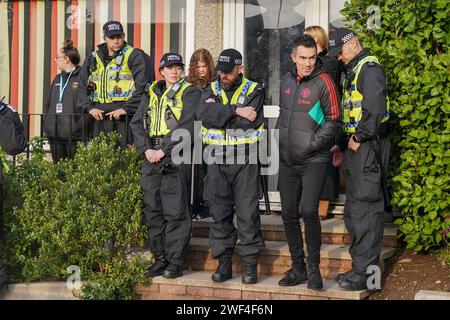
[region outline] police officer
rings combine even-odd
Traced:
[[[124,39],[125,35],[121,23],[117,21],[109,21],[103,27],[104,39],[105,43],[100,44],[97,50],[86,58],[80,72],[81,83],[79,96],[79,103],[82,109],[90,114],[95,120],[91,127],[93,138],[101,132],[107,133],[118,130],[121,136],[121,146],[123,147],[132,142],[131,130],[129,130],[129,115],[133,115],[137,109],[146,84],[154,80],[154,75],[149,56],[139,49],[131,47]]]
[[[263,134],[264,127],[263,108],[265,94],[261,85],[246,78],[243,74],[243,66],[242,55],[234,49],[226,49],[220,54],[216,68],[220,79],[213,82],[203,90],[200,101],[199,116],[203,126],[202,130],[203,142],[206,146],[204,154],[211,155],[210,160],[205,158],[207,165],[207,178],[205,194],[214,222],[210,230],[210,244],[212,251],[212,257],[219,260],[218,268],[212,275],[212,280],[219,282],[226,281],[232,277],[232,256],[235,249],[243,261],[242,283],[257,283],[257,268],[258,256],[265,246],[260,228],[259,201],[260,194],[259,185],[259,166],[257,161],[251,161],[251,153]],[[242,153],[242,149],[245,153],[245,158],[239,164],[235,156]],[[233,223],[234,211],[237,218],[237,230]]]
[[[171,154],[177,144],[177,140],[172,141],[172,134],[186,134],[184,142],[188,141],[187,148],[192,148],[191,141],[196,108],[200,95],[200,91],[181,77],[184,70],[184,64],[181,56],[177,53],[165,53],[160,61],[159,70],[164,80],[154,82],[149,85],[143,97],[137,113],[133,118],[131,124],[137,150],[145,155],[142,171],[141,184],[144,191],[144,219],[148,232],[148,244],[156,262],[146,270],[146,276],[153,277],[163,274],[167,278],[175,278],[182,275],[183,266],[189,243],[192,223],[190,205],[190,174],[191,170],[189,153],[188,161],[175,165],[173,160],[177,156],[183,158],[183,154]]]
[[[27,139],[26,139],[23,126],[17,113],[14,108],[0,101],[0,146],[7,154],[16,155],[25,150],[27,143]],[[3,228],[3,176],[2,178],[3,171],[3,167],[6,166],[5,160],[0,154],[0,239],[2,238]],[[0,290],[7,282],[7,277],[6,266],[0,262]]]
[[[352,257],[352,270],[338,275],[336,279],[340,287],[349,290],[367,290],[368,267],[379,264],[383,236],[384,202],[382,183],[383,179],[380,142],[380,135],[389,117],[387,98],[387,87],[385,74],[377,58],[361,47],[360,43],[355,33],[348,29],[342,28],[332,33],[329,43],[330,55],[334,56],[345,65],[346,75],[343,84],[343,95],[342,99],[343,115],[343,127],[345,134],[345,142],[340,148],[345,149],[343,167],[346,189],[346,201],[344,211],[344,218],[347,229],[352,239],[352,243],[349,250]],[[338,155],[342,152],[338,150],[334,154]]]
[[[331,159],[331,149],[338,134],[341,126],[338,99],[336,87],[330,76],[323,71],[323,61],[317,57],[317,51],[314,39],[308,35],[302,35],[293,42],[291,57],[294,63],[291,71],[283,79],[281,85],[280,115],[277,124],[280,135],[280,171],[279,180],[282,209],[282,217],[292,261],[292,267],[278,283],[282,286],[293,286],[307,281],[308,289],[323,290],[323,284],[320,272],[321,225],[319,219],[318,208],[321,192],[326,176],[327,166]],[[306,269],[302,235],[299,220],[299,204],[305,225],[305,237],[308,253]]]

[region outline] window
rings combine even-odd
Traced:
[[[305,26],[305,1],[301,0],[280,0],[276,1],[270,0],[245,0],[245,72],[248,77],[253,80],[262,83],[266,88],[266,104],[273,105],[279,105],[279,85],[281,78],[292,68],[292,61],[290,55],[292,42],[303,33]]]

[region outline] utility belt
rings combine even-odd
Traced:
[[[151,138],[150,137],[150,142],[152,147],[155,149],[161,149],[162,146],[163,136],[159,136]]]

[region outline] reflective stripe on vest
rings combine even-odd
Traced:
[[[363,97],[362,93],[358,90],[357,85],[358,78],[361,71],[363,65],[368,62],[372,62],[380,64],[378,60],[375,56],[368,56],[359,61],[358,63],[353,69],[354,76],[351,85],[351,89],[345,89],[347,86],[345,80],[343,85],[344,93],[342,98],[343,114],[343,123],[344,131],[348,134],[352,134],[356,132],[356,129],[362,117],[362,103]],[[389,110],[389,105],[390,105],[388,97],[386,97],[386,103],[387,111],[382,120],[382,123],[388,121],[390,115]]]
[[[264,132],[264,124],[262,124],[256,129],[251,129],[244,132],[243,130],[235,130],[233,135],[228,134],[225,129],[208,129],[202,126],[202,131],[203,143],[210,145],[238,145],[254,143],[260,140]],[[247,78],[243,76],[241,85],[234,93],[230,102],[225,93],[220,87],[219,80],[210,84],[214,95],[221,97],[221,100],[224,105],[236,105],[241,106],[245,103],[245,99],[255,90],[257,83],[247,79]]]
[[[154,89],[158,81],[153,82],[148,91],[149,97],[150,97],[148,114],[150,119],[150,133],[149,131],[150,138],[164,136],[170,132],[171,130],[168,125],[166,119],[166,111],[168,107],[177,121],[180,119],[183,106],[182,95],[185,89],[192,85],[183,79],[179,81],[181,86],[176,93],[173,99],[169,99],[167,95],[173,86],[168,87],[160,98],[155,94]]]
[[[97,52],[93,52],[93,56],[95,57],[97,66],[95,70],[91,72],[89,80],[95,84],[95,91],[91,94],[91,99],[93,102],[104,103],[109,103],[121,101],[126,101],[131,97],[135,90],[135,86],[131,70],[128,65],[128,60],[134,48],[129,45],[126,45],[121,54],[109,62],[109,64],[105,67]]]

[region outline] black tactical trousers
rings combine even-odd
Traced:
[[[207,168],[206,190],[205,195],[209,205],[209,211],[214,221],[210,231],[210,244],[212,251],[212,258],[218,258],[225,253],[231,253],[235,250],[240,255],[244,262],[252,263],[256,263],[259,255],[265,246],[260,227],[261,223],[259,209],[260,188],[259,175],[259,164],[210,164]],[[236,214],[237,220],[237,230],[233,223],[234,213]]]
[[[90,119],[89,130],[91,138],[95,138],[102,132],[108,134],[115,131],[120,134],[120,138],[119,142],[121,148],[126,148],[128,145],[133,143],[133,139],[130,124],[131,117],[121,116],[119,120],[114,119],[109,121],[109,117],[104,116],[104,119],[99,121],[92,118]]]
[[[300,165],[288,165],[282,162],[280,163],[279,186],[282,208],[282,217],[289,248],[293,265],[300,265],[305,257],[303,246],[303,240],[299,220],[300,216],[299,211],[299,204],[305,227],[305,238],[308,254],[308,263],[316,265],[320,264],[321,232],[321,226],[318,212],[318,208],[321,192],[325,179],[327,167],[327,163],[307,163]]]
[[[357,153],[350,150],[345,150],[343,172],[344,172],[346,191],[346,201],[344,211],[344,218],[346,227],[352,240],[349,251],[353,260],[352,265],[353,271],[360,274],[367,274],[367,268],[372,265],[378,265],[381,251],[383,235],[384,210],[381,169],[377,159],[376,152],[379,152],[380,145],[376,142],[372,140],[361,143]]]
[[[151,164],[146,160],[144,160],[141,179],[141,185],[144,191],[144,221],[148,231],[148,245],[153,255],[157,257],[165,254],[167,260],[171,263],[179,266],[183,266],[188,249],[192,223],[189,199],[190,195],[190,165],[183,165],[175,166],[169,161],[163,161],[157,164]]]

